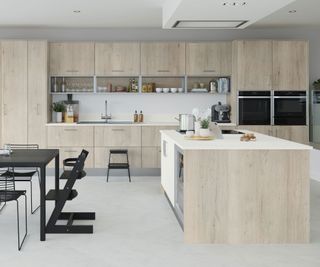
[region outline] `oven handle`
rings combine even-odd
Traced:
[[[305,99],[308,97],[304,96],[275,96],[272,98],[277,99]]]
[[[266,96],[238,96],[239,99],[271,99],[271,95],[270,97]]]

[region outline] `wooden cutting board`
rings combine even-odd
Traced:
[[[208,136],[204,137],[200,136],[190,136],[190,137],[188,136],[183,137],[187,140],[191,140],[204,141],[214,140],[214,136]]]

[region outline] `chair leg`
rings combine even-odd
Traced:
[[[26,195],[24,195],[25,199],[25,235],[24,235],[22,240],[20,243],[20,231],[19,208],[19,202],[20,201],[16,200],[17,208],[17,224],[18,240],[18,250],[20,251],[22,247],[28,233],[27,222],[27,199]]]
[[[38,205],[34,210],[33,207],[33,192],[32,181],[32,177],[30,177],[30,193],[31,209],[31,214],[34,214],[40,207],[40,205]],[[40,179],[38,175],[39,183],[40,186]]]
[[[109,178],[109,167],[107,170],[107,177],[106,182],[108,182]]]
[[[130,172],[130,168],[128,168],[128,173],[129,181],[131,184],[131,177]]]
[[[4,204],[3,203],[1,208],[0,209],[0,213],[6,205],[6,202],[3,202]],[[1,202],[0,201],[0,205],[1,207]]]

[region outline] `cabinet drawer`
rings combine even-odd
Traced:
[[[139,147],[125,147],[127,148],[121,147],[95,147],[95,165],[94,163],[95,168],[107,168],[108,163],[109,159],[109,153],[110,149],[128,149],[129,163],[131,168],[141,168],[141,148]],[[116,162],[121,163],[126,162],[126,155],[119,155],[115,154],[111,156],[113,157],[111,162]]]
[[[82,127],[84,126],[78,127],[80,126],[56,126],[52,127],[48,127],[48,141],[47,139],[48,146],[65,147],[63,146],[70,147],[74,147],[81,146],[92,147],[93,145],[93,127],[88,126]]]
[[[153,147],[160,146],[161,138],[160,131],[163,130],[177,130],[178,128],[178,126],[143,126],[141,132],[142,130],[142,146],[145,147]]]
[[[142,147],[142,168],[160,168],[161,166],[161,151],[160,147]]]
[[[53,147],[49,147],[49,149],[59,149],[60,164],[60,168],[63,168],[63,160],[67,158],[77,158],[83,149],[87,150],[89,153],[87,158],[85,162],[85,168],[93,168],[94,166],[94,151],[93,147],[57,147],[51,146]],[[52,160],[49,166],[50,168],[54,168],[54,164],[55,160]]]
[[[139,126],[108,126],[104,127],[95,127],[95,146],[118,146],[131,147],[129,146],[136,147],[141,146],[141,127]]]

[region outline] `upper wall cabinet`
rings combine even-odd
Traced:
[[[145,42],[141,44],[141,75],[148,76],[181,76],[185,75],[185,42]]]
[[[186,71],[187,75],[194,76],[230,76],[232,69],[232,42],[202,42],[200,43],[187,43],[186,48]]]
[[[304,41],[273,41],[273,90],[308,90],[309,85],[308,72],[308,59],[309,55],[308,48],[308,42]]]
[[[140,74],[140,44],[137,42],[112,42],[108,43],[95,43],[95,74],[98,76],[135,76]]]
[[[237,90],[272,90],[272,40],[246,40],[244,41],[236,41],[233,43],[234,59],[233,58],[234,66],[234,77],[236,84]]]
[[[80,42],[65,42],[63,43],[50,43],[49,50],[49,58],[50,66],[49,71],[51,76],[94,76],[94,43]]]

